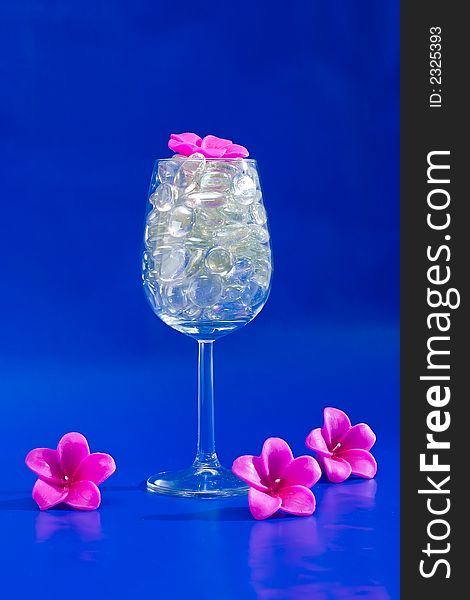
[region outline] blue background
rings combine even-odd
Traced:
[[[97,1],[9,0],[0,4],[1,291],[0,298],[0,533],[1,590],[7,597],[26,598],[34,587],[38,599],[67,588],[67,597],[132,597],[150,591],[158,598],[373,598],[398,598],[398,260],[399,1],[326,3],[308,0],[291,2]],[[258,523],[250,518],[244,498],[217,502],[173,499],[145,494],[139,486],[148,475],[164,468],[189,466],[195,450],[196,343],[164,326],[147,306],[140,284],[140,251],[146,195],[154,158],[170,155],[166,145],[170,131],[220,135],[246,145],[259,164],[273,242],[275,273],[270,301],[252,325],[216,343],[217,452],[227,466],[239,454],[258,453],[266,436],[285,437],[296,454],[305,452],[303,441],[310,429],[321,425],[323,406],[336,406],[348,412],[353,422],[368,421],[379,437],[374,452],[380,465],[377,480],[316,485],[317,513],[306,520],[285,517]],[[29,495],[35,477],[24,467],[24,455],[35,446],[54,447],[63,433],[77,430],[87,435],[93,450],[107,451],[117,459],[118,471],[103,487],[103,504],[98,512],[38,511]]]

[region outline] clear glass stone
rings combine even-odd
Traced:
[[[162,309],[162,299],[159,291],[158,286],[151,285],[151,284],[147,279],[144,284],[144,290],[149,301],[154,311],[157,313]]]
[[[260,188],[260,184],[259,177],[256,167],[255,169],[251,164],[247,164],[246,173],[254,182],[256,187],[259,191]]]
[[[269,241],[269,233],[266,227],[259,225],[255,224],[251,224],[249,227],[249,233],[251,237],[262,244],[263,244]]]
[[[250,214],[254,222],[259,225],[265,225],[267,221],[267,216],[266,211],[263,205],[257,202],[250,206]]]
[[[244,173],[248,172],[249,166],[248,162],[244,159],[243,158],[239,158],[233,163],[236,167],[239,172]]]
[[[270,261],[256,261],[254,268],[254,272],[252,276],[252,280],[265,290],[269,287],[271,276],[272,269]]]
[[[200,275],[193,279],[189,288],[189,296],[193,303],[202,308],[206,308],[216,304],[222,294],[223,288],[222,278],[219,275]]]
[[[149,198],[150,203],[159,211],[164,212],[169,211],[173,207],[175,194],[172,185],[168,183],[162,183]]]
[[[177,206],[172,211],[168,227],[168,232],[175,237],[182,237],[188,234],[192,229],[194,221],[194,211],[185,206]]]
[[[249,281],[244,291],[241,296],[240,300],[244,305],[249,307],[254,306],[260,303],[264,298],[265,293],[261,287],[254,281]]]
[[[160,279],[166,282],[175,280],[182,276],[188,264],[189,260],[188,251],[183,246],[172,248],[162,255],[160,265]]]
[[[153,260],[159,265],[160,263],[161,258],[162,254],[170,250],[172,246],[168,245],[158,245],[157,247],[152,249],[152,252],[151,250]]]
[[[203,267],[205,250],[196,246],[197,247],[190,247],[189,258],[186,268],[185,273],[185,277],[189,278],[192,277]]]
[[[239,299],[244,291],[244,287],[241,285],[234,284],[232,285],[228,285],[225,289],[221,298],[221,302],[226,302],[230,303],[235,301]]]
[[[234,203],[230,203],[224,207],[221,213],[225,220],[226,224],[235,224],[240,225],[246,223],[248,216],[246,207],[242,205],[238,205]]]
[[[159,244],[154,248],[152,250],[152,259],[154,263],[155,268],[160,274],[160,267],[162,260],[163,256],[172,250],[173,246],[169,245],[163,245]]]
[[[147,218],[147,224],[157,223],[159,219],[160,215],[158,210],[154,209],[153,209],[148,213]]]
[[[175,186],[177,187],[179,196],[185,195],[196,189],[205,167],[205,157],[199,153],[195,153],[184,160],[181,165],[175,177]]]
[[[195,321],[199,319],[201,317],[203,310],[199,307],[195,305],[191,305],[186,308],[186,309],[182,311],[181,316],[182,318]]]
[[[199,226],[194,226],[192,231],[185,239],[185,243],[188,247],[196,249],[201,249],[205,251],[209,247],[213,245],[212,240],[212,232],[209,230],[202,230]]]
[[[180,161],[176,160],[169,160],[161,160],[158,165],[158,169],[157,173],[158,179],[161,183],[168,183],[173,184],[176,174],[180,166]]]
[[[223,171],[213,170],[207,170],[202,176],[200,180],[200,186],[201,190],[206,191],[214,191],[225,192],[230,188],[231,184],[231,178],[229,174]]]
[[[204,155],[200,153],[194,153],[182,162],[181,168],[188,174],[192,174],[194,177],[198,178],[203,174],[206,163],[206,160]]]
[[[213,273],[224,275],[230,271],[232,267],[232,254],[227,250],[221,247],[216,247],[208,251],[205,259],[205,263],[207,268]]]
[[[145,246],[147,249],[152,250],[155,246],[157,243],[158,236],[157,235],[157,228],[151,225],[147,224],[145,228],[144,238]]]
[[[206,171],[209,171],[221,173],[228,175],[231,178],[235,176],[239,171],[239,167],[234,161],[229,162],[221,160],[207,160],[206,163]]]
[[[227,201],[226,194],[216,191],[195,191],[188,194],[184,197],[184,201],[188,206],[195,207],[220,207],[224,205]]]
[[[153,287],[158,289],[159,287],[158,277],[158,273],[154,266],[152,258],[149,258],[148,264],[143,279],[149,283]]]
[[[233,180],[232,185],[232,189],[234,197],[242,204],[247,205],[251,204],[255,199],[257,190],[256,185],[253,179],[248,175],[243,173],[236,176]]]
[[[169,312],[173,314],[177,314],[181,312],[185,309],[187,302],[186,292],[186,288],[182,285],[169,285],[164,288],[163,301],[164,305]]]
[[[240,257],[235,260],[232,270],[230,274],[230,278],[233,282],[244,283],[252,276],[253,272],[253,265],[251,260],[247,257]]]
[[[181,166],[175,177],[174,184],[177,191],[178,197],[181,197],[197,188],[197,181],[194,177],[192,173],[186,173]]]
[[[210,320],[223,321],[234,321],[246,319],[250,312],[249,308],[242,304],[241,302],[236,301],[234,302],[214,305],[212,308],[206,309],[205,314],[206,318]]]
[[[216,232],[216,239],[223,245],[228,245],[240,243],[244,240],[250,235],[250,230],[246,227],[242,227],[237,224],[230,224]]]
[[[224,224],[224,213],[216,208],[206,207],[203,209],[199,209],[197,212],[196,222],[198,227],[200,227],[205,230],[208,229],[211,235],[219,227]]]

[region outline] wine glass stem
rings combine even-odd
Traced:
[[[213,364],[213,341],[198,341],[198,441],[196,458],[193,466],[198,467],[198,466],[221,467],[215,449],[214,414]]]

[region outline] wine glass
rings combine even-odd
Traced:
[[[213,341],[242,327],[255,318],[265,304],[270,291],[272,268],[272,257],[266,212],[263,203],[256,162],[251,159],[210,159],[196,153],[188,157],[178,155],[156,161],[152,175],[146,214],[142,275],[146,296],[155,314],[168,325],[198,341],[198,440],[196,457],[190,469],[158,473],[147,480],[147,490],[155,492],[179,496],[215,497],[245,494],[248,487],[229,470],[221,466],[215,450],[213,379]]]

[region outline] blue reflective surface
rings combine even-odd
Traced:
[[[8,551],[2,558],[2,585],[11,583],[10,593],[14,593],[20,570],[27,574],[21,581],[32,587],[34,580],[40,598],[46,597],[51,584],[75,597],[89,587],[92,598],[114,594],[121,598],[151,591],[158,597],[225,598],[321,598],[368,598],[376,600],[391,598],[396,587],[387,576],[384,564],[390,569],[390,542],[394,546],[394,534],[383,535],[377,528],[377,518],[382,515],[394,522],[393,508],[384,496],[379,481],[349,482],[343,486],[318,485],[316,492],[319,508],[317,516],[299,519],[281,517],[262,522],[251,520],[242,500],[208,501],[155,498],[136,490],[107,486],[106,499],[100,511],[87,513],[56,510],[40,513],[19,500],[2,500],[0,504],[2,535],[9,540]]]
[[[150,495],[140,485],[146,476],[160,469],[187,466],[193,458],[195,439],[195,343],[175,333],[178,345],[151,361],[135,364],[112,362],[89,365],[57,365],[53,371],[45,364],[3,371],[0,386],[6,402],[0,428],[2,444],[2,482],[0,492],[1,561],[3,569],[1,586],[13,594],[20,581],[38,589],[38,598],[48,598],[50,581],[61,590],[73,583],[69,598],[90,587],[93,599],[100,594],[128,597],[152,590],[159,597],[230,598],[335,598],[398,599],[398,448],[396,398],[398,391],[398,335],[393,329],[358,331],[312,331],[312,344],[298,343],[297,334],[285,332],[282,341],[292,349],[284,356],[279,332],[263,328],[260,318],[258,335],[252,335],[257,325],[216,344],[217,427],[219,454],[227,465],[240,453],[258,453],[264,437],[278,434],[290,442],[296,454],[307,452],[302,441],[310,428],[321,424],[323,404],[341,405],[355,421],[366,419],[379,434],[374,451],[380,467],[376,481],[352,480],[336,486],[322,481],[316,485],[317,511],[311,518],[280,516],[259,523],[251,519],[246,498],[201,501]],[[62,432],[74,428],[87,434],[94,450],[107,450],[115,456],[119,470],[102,486],[103,502],[98,512],[86,513],[55,509],[40,514],[29,496],[34,477],[23,465],[24,456],[32,446],[55,445]],[[264,348],[278,346],[278,352],[266,352]]]
[[[398,598],[398,311],[399,216],[398,131],[398,1],[326,3],[307,0],[254,2],[83,0],[78,3],[47,0],[1,1],[0,6],[0,71],[2,75],[0,155],[1,206],[0,381],[0,596],[7,598],[57,598],[133,598],[148,592],[158,598],[237,599],[303,599]],[[260,315],[246,328],[215,343],[217,448],[222,461],[227,467],[238,454],[258,453],[267,436],[286,438],[296,455],[307,452],[303,442],[310,429],[321,425],[324,405],[342,407],[354,422],[367,421],[379,436],[374,452],[380,465],[377,481],[315,486],[318,509],[312,518],[276,518],[259,524],[251,519],[244,499],[202,502],[146,495],[139,486],[152,472],[189,466],[194,456],[196,425],[196,343],[162,324],[146,305],[140,282],[140,254],[147,187],[155,158],[168,155],[167,134],[187,130],[228,137],[247,146],[258,161],[272,236],[275,271],[270,299]],[[103,504],[96,514],[58,510],[39,513],[29,495],[35,478],[23,464],[30,448],[55,445],[66,431],[85,433],[93,450],[112,453],[119,469],[103,486]]]

